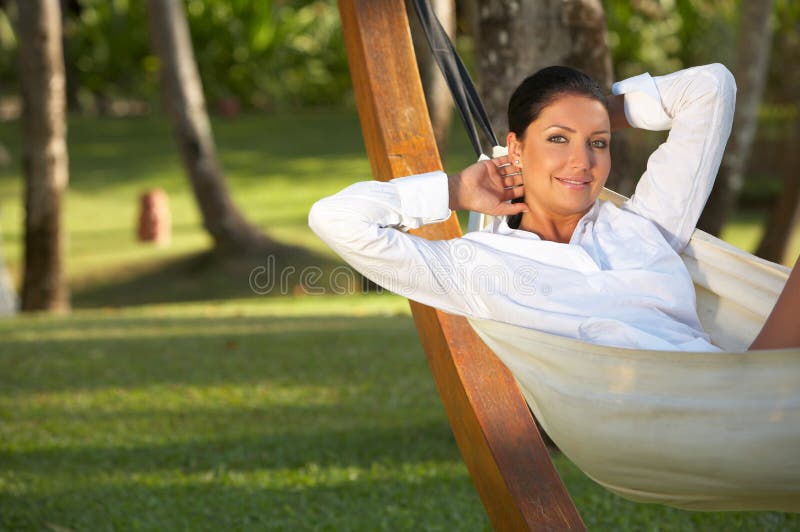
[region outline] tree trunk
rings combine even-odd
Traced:
[[[159,59],[163,101],[171,119],[176,139],[200,209],[205,229],[210,233],[216,249],[227,254],[238,254],[267,246],[271,241],[256,228],[248,223],[236,208],[230,196],[217,160],[215,146],[206,109],[202,87],[194,55],[183,0],[148,0],[147,7],[150,34],[155,52]]]
[[[552,65],[564,65],[579,69],[594,78],[609,93],[613,79],[613,68],[608,44],[605,15],[600,0],[567,0],[556,2],[529,0],[481,0],[472,6],[476,17],[475,36],[482,99],[499,136],[504,137],[507,131],[507,104],[512,92],[523,79],[541,68]],[[614,133],[612,144],[612,172],[608,185],[623,193],[631,193],[634,181],[627,174],[626,144],[623,135]]]
[[[428,44],[421,25],[412,4],[406,2],[409,21],[413,38],[414,49],[426,99],[427,106],[440,156],[443,160],[447,150],[454,103],[446,82],[438,67]],[[431,0],[434,12],[452,41],[455,37],[456,25],[455,0]]]
[[[62,15],[62,45],[64,57],[67,107],[70,112],[77,112],[82,111],[79,98],[80,78],[75,62],[72,58],[72,38],[82,11],[82,7],[79,0],[60,0]]]
[[[68,311],[70,305],[64,265],[65,240],[61,220],[61,202],[68,183],[68,163],[65,114],[65,82],[61,35],[61,18],[59,0],[27,0],[18,2],[19,41],[26,44],[19,49],[20,76],[23,104],[22,126],[24,143],[23,158],[23,170],[26,182],[25,201],[26,216],[25,227],[24,276],[22,291],[22,310]]]
[[[756,251],[757,255],[774,262],[793,261],[794,257],[786,257],[787,248],[793,232],[800,221],[800,153],[797,148],[800,144],[800,72],[795,68],[784,69],[781,78],[781,91],[783,100],[794,104],[796,111],[790,130],[785,136],[779,166],[784,182],[783,191],[771,209],[762,239]],[[789,65],[797,65],[800,60],[800,35],[795,31],[782,31],[779,53],[780,64]]]
[[[755,254],[761,257],[774,262],[783,262],[785,257],[790,239],[800,217],[800,157],[797,150],[800,128],[800,119],[796,119],[795,134],[789,137],[786,142],[787,149],[786,156],[781,163],[784,182],[783,191],[776,203],[770,211],[764,233]]]
[[[698,227],[714,235],[719,235],[728,218],[734,209],[744,182],[744,172],[757,126],[757,113],[762,97],[769,60],[772,33],[769,26],[769,20],[773,5],[772,0],[742,2],[742,10],[740,28],[738,37],[736,65],[734,71],[738,86],[736,111],[734,117],[734,126],[721,164],[719,176],[712,191],[707,204],[698,222]]]

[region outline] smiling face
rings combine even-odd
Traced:
[[[568,220],[574,225],[591,207],[600,193],[608,177],[610,169],[610,129],[609,116],[604,104],[590,97],[571,94],[564,94],[559,96],[542,110],[538,117],[528,125],[521,140],[513,132],[508,135],[508,147],[512,160],[519,160],[523,176],[525,201],[531,211],[526,214],[529,221],[546,220],[550,223],[559,224]],[[523,215],[523,227],[526,220]]]

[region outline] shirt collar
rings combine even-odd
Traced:
[[[508,224],[508,216],[496,217],[490,229],[492,233],[517,237],[536,240],[541,240],[538,234],[528,231],[511,228]],[[592,222],[596,222],[600,209],[600,200],[597,199],[587,213],[581,218],[576,226],[573,236],[588,223]]]

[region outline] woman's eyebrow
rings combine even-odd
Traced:
[[[570,132],[575,133],[574,129],[566,126],[555,124],[553,124],[544,129],[547,130],[553,128],[558,128],[566,130]],[[599,130],[592,132],[593,136],[595,134],[600,134],[604,133],[606,134],[611,133],[607,130]]]

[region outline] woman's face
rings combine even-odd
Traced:
[[[514,133],[509,133],[507,143],[512,161],[519,160],[523,178],[525,201],[532,212],[555,218],[583,214],[589,210],[603,188],[610,171],[610,127],[608,111],[600,101],[583,96],[566,94],[559,97],[541,111],[539,117],[528,126],[521,142]]]

